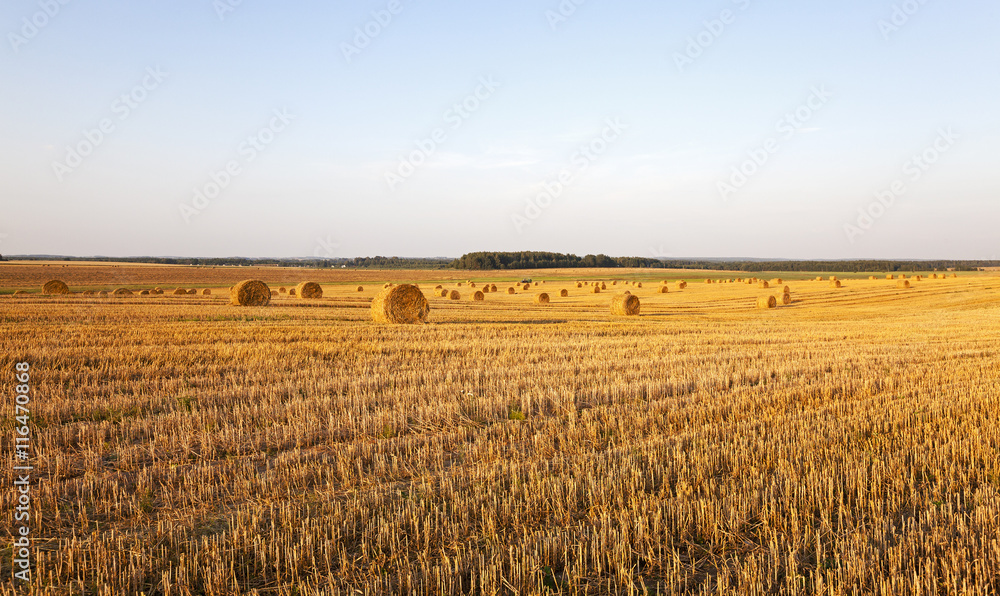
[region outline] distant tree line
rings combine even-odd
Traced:
[[[998,266],[999,261],[971,261],[949,260],[916,261],[867,260],[815,261],[779,261],[660,259],[639,257],[610,257],[605,254],[580,256],[569,254],[526,251],[522,252],[480,252],[468,253],[451,262],[451,268],[469,270],[538,269],[559,268],[646,268],[695,269],[755,272],[772,271],[797,272],[877,272],[945,270],[972,271],[982,267]]]
[[[1000,267],[1000,261],[980,260],[941,260],[919,261],[873,260],[805,261],[710,260],[700,259],[660,259],[644,257],[612,257],[603,254],[579,256],[571,254],[531,251],[517,252],[480,252],[468,253],[454,260],[444,258],[372,257],[317,259],[303,258],[256,258],[234,257],[218,258],[154,257],[76,257],[45,255],[8,255],[7,260],[46,260],[165,264],[203,266],[265,266],[321,268],[382,269],[442,269],[447,268],[467,270],[542,269],[559,268],[617,268],[700,269],[718,271],[764,272],[900,272],[937,270],[973,271],[985,267]]]

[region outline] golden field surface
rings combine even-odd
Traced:
[[[0,293],[30,289],[31,295],[0,295],[0,369],[13,396],[15,362],[31,364],[34,573],[27,594],[295,594],[997,594],[1000,583],[1000,281],[990,273],[916,281],[906,290],[880,275],[842,275],[839,290],[809,274],[752,274],[789,285],[792,303],[758,310],[756,299],[773,291],[741,283],[703,283],[747,273],[632,270],[560,270],[524,272],[372,271],[0,263]],[[418,282],[432,307],[427,325],[387,326],[370,322],[369,303],[387,282]],[[228,286],[250,276],[287,289],[307,280],[321,283],[324,297],[307,301],[279,293],[266,308],[230,306]],[[641,299],[640,316],[612,317],[610,299],[626,288]],[[10,531],[0,545],[0,593],[13,594]],[[0,456],[13,462],[14,405],[5,399]],[[161,296],[97,297],[80,290],[164,288]],[[467,280],[499,286],[482,301],[471,301]],[[40,295],[42,283],[62,278],[74,295]],[[15,510],[14,491],[0,491],[3,516]],[[575,280],[604,280],[608,289],[596,295]],[[461,294],[460,301],[432,295],[438,283]],[[506,293],[524,275],[546,283]],[[199,295],[170,296],[176,286],[199,289]],[[6,465],[0,482],[13,486],[13,465]],[[549,305],[534,302],[539,292],[549,293]]]

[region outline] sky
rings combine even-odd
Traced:
[[[466,252],[534,250],[653,257],[999,259],[1000,121],[1000,4],[992,0],[722,0],[702,2],[627,0],[385,0],[348,2],[236,0],[4,0],[0,19],[0,254],[245,257],[458,256]]]

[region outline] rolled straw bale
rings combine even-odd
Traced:
[[[187,291],[185,289],[181,288],[176,288],[173,292],[174,295],[187,295]]]
[[[312,282],[301,282],[296,287],[296,295],[301,299],[317,299],[322,298],[323,294],[322,288],[318,283]]]
[[[132,291],[126,288],[118,288],[113,291],[113,295],[118,296],[132,296],[134,295]]]
[[[908,280],[898,280],[896,286],[899,289],[906,289],[910,288],[910,281]]]
[[[535,296],[535,302],[539,304],[548,304],[550,300],[549,295],[543,292]]]
[[[242,281],[233,286],[230,295],[232,305],[247,306],[265,306],[269,304],[271,297],[271,290],[264,281],[250,279]]]
[[[202,295],[211,295],[212,293],[210,289],[207,288],[202,291]]]
[[[286,293],[287,293],[287,291],[286,287],[282,286],[281,286],[278,291],[283,294]]]
[[[835,288],[841,288],[843,283],[839,280],[834,280],[830,282],[830,287]]]
[[[769,282],[763,280],[758,283],[758,287],[761,288],[765,289],[769,288]]]
[[[516,293],[516,291],[514,287],[508,287],[507,292],[507,293],[511,295]]]
[[[629,293],[622,293],[613,297],[611,304],[611,313],[618,316],[634,316],[640,314],[640,301],[638,297]]]
[[[69,294],[70,291],[66,283],[60,280],[50,280],[43,285],[42,294]]]
[[[197,290],[193,288],[188,290],[188,295],[197,295]]]
[[[560,297],[568,297],[569,294],[567,289],[562,289],[560,292]]]
[[[363,286],[357,286],[356,291],[359,292],[363,292],[364,290]]]
[[[664,294],[669,292],[669,287],[665,285],[659,288],[659,293],[660,293]]]
[[[450,300],[460,300],[461,296],[459,292],[456,290],[451,290],[448,296]]]
[[[150,295],[150,292],[151,291],[143,289],[145,290],[142,290],[138,293],[142,296],[146,296]]]
[[[596,293],[595,294],[602,292],[601,291],[600,287],[595,285],[595,286],[592,287],[592,293]]]
[[[682,280],[676,283],[678,289],[685,289],[687,286],[687,282]]]
[[[430,309],[429,304],[419,288],[408,284],[400,284],[382,290],[373,300],[371,304],[371,315],[373,320],[378,323],[389,324],[413,324],[426,322]],[[453,290],[454,295],[459,293]]]
[[[757,309],[766,309],[775,308],[777,305],[777,299],[772,295],[767,296],[763,296],[758,298],[757,303]]]
[[[479,290],[476,290],[471,296],[471,300],[474,301],[483,301],[485,297],[483,292]]]
[[[887,280],[892,280],[894,279],[894,275],[892,274],[887,274],[886,277]]]
[[[778,304],[785,305],[791,304],[792,300],[790,294],[786,292],[775,296],[776,301]]]
[[[295,288],[291,288],[288,293],[290,297],[291,296],[295,296],[296,295],[296,291]]]
[[[445,289],[441,289],[440,292],[440,297],[442,297],[447,298],[449,295],[449,290]]]

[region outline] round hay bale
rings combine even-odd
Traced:
[[[471,296],[471,300],[474,301],[483,301],[485,297],[485,296],[483,292],[479,290],[476,290]]]
[[[322,298],[323,294],[322,288],[318,283],[312,282],[301,282],[296,287],[296,295],[301,299],[317,299]]]
[[[197,295],[197,290],[192,288],[187,291],[188,295]]]
[[[286,287],[282,286],[283,287],[280,287],[278,291],[282,294],[287,293],[287,291]]]
[[[539,282],[534,282],[533,285],[537,287],[539,284]]]
[[[580,282],[577,282],[576,285],[577,288],[582,288],[583,286],[584,285]]]
[[[569,293],[567,289],[562,289],[560,292],[560,297],[568,297]]]
[[[422,293],[417,287],[407,284],[402,284],[382,290],[371,302],[371,315],[373,320],[378,323],[389,324],[414,324],[426,322],[430,309],[429,304]]]
[[[187,295],[187,291],[185,289],[181,288],[176,288],[173,292],[174,295]]]
[[[765,281],[761,281],[757,284],[759,288],[765,289],[769,288],[769,282]]]
[[[470,280],[469,285],[470,288],[475,288],[477,287],[475,282],[471,282]]]
[[[766,309],[775,308],[777,305],[777,299],[772,295],[770,296],[763,296],[758,298],[757,303],[757,309]]]
[[[357,286],[356,291],[359,292],[363,292],[364,290],[363,286]]]
[[[952,278],[958,278],[957,273],[953,273],[952,276]]]
[[[687,286],[687,282],[682,280],[676,283],[678,289],[685,289]]]
[[[775,297],[777,303],[783,305],[789,305],[792,301],[791,297],[789,293],[783,293]]]
[[[870,277],[869,275],[869,280],[875,280],[877,279],[875,275],[871,275]]]
[[[102,290],[97,294],[102,297],[106,297],[108,296],[108,292],[106,290]]]
[[[829,281],[837,281],[837,276],[829,276]]]
[[[612,285],[618,285],[618,281],[616,280],[614,281],[612,281]]]
[[[296,291],[295,288],[291,288],[288,293],[290,297],[291,296],[295,296],[296,295]]]
[[[457,284],[456,282],[456,287],[462,287],[463,285],[463,283],[462,282],[458,282]]]
[[[161,294],[163,293],[163,290],[159,287],[155,287],[153,290],[154,293]]]
[[[447,298],[449,294],[449,291],[446,289],[441,289],[439,292],[439,296],[442,297]]]
[[[548,304],[550,300],[548,293],[541,293],[535,296],[535,302],[539,304]]]
[[[207,288],[202,291],[202,295],[211,295],[212,293],[210,289]]]
[[[713,282],[714,281],[710,279],[706,279],[705,282],[707,284],[712,284]]]
[[[273,298],[278,296],[279,294],[279,292],[274,290],[271,290],[270,293],[271,297]]]
[[[596,294],[601,292],[601,288],[600,287],[595,285],[595,286],[592,287],[592,292]]]
[[[459,292],[456,290],[451,290],[448,296],[450,300],[460,300],[461,296]]]
[[[775,278],[770,282],[777,285],[781,285],[783,282],[782,278]]]
[[[118,288],[113,291],[113,295],[118,296],[132,296],[134,295],[132,291],[128,289],[124,288]]]
[[[50,280],[43,285],[42,293],[54,295],[63,294],[67,294],[71,293],[66,283],[59,280]]]
[[[906,280],[898,280],[896,286],[900,289],[907,289],[911,287],[910,285],[910,281]]]
[[[904,274],[901,274],[897,277],[900,279],[905,279],[908,277]]]
[[[886,277],[887,280],[892,280],[894,279],[894,275],[890,274],[887,274]]]
[[[915,277],[915,281],[922,281],[922,276],[918,275]]]
[[[494,284],[490,284],[490,292],[497,292],[497,286]]]
[[[642,288],[643,286],[642,282],[636,282],[636,287],[638,288]]]
[[[89,296],[93,295],[96,293],[92,290],[86,290],[82,292],[82,295]],[[27,293],[22,290],[18,292]],[[16,296],[17,292],[15,292]]]
[[[606,290],[607,288],[605,283],[603,281],[600,285],[600,287],[602,290]]]
[[[665,285],[659,288],[659,293],[665,294],[669,292],[669,287]]]
[[[146,296],[150,295],[150,291],[148,290],[142,290],[138,293],[142,296]]]
[[[787,294],[788,293],[790,293],[790,287],[786,285],[776,288],[779,292]]]
[[[270,303],[272,292],[265,282],[251,279],[242,281],[233,286],[230,297],[232,305],[247,306],[265,306]]]
[[[439,284],[440,285],[436,285],[434,289],[438,291],[442,290],[443,288],[443,286]]]
[[[530,290],[532,284],[526,283],[522,286],[522,290],[526,290],[524,291]]]
[[[931,275],[931,279],[938,279],[938,274],[935,273]]]
[[[514,287],[508,287],[507,292],[510,295],[512,295],[516,293],[516,291]]]
[[[635,316],[640,314],[640,301],[638,297],[626,292],[613,297],[611,304],[611,313],[618,316]]]
[[[835,288],[841,288],[843,283],[839,280],[834,280],[830,282],[830,287]]]

